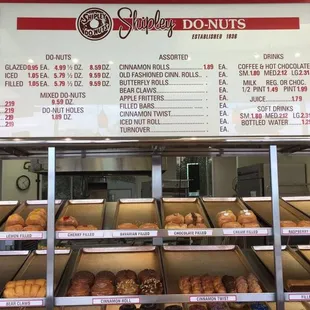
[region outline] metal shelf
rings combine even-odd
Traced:
[[[273,236],[272,228],[265,227],[267,228],[248,228],[226,229],[217,228],[201,229],[171,230],[163,230],[165,229],[147,231],[139,230],[129,231],[131,230],[104,230],[86,231],[88,230],[80,231],[56,231],[56,240],[91,239],[124,239],[128,238],[132,239],[145,238],[163,238],[180,237],[184,238],[197,237],[203,238],[208,237],[252,237]],[[40,232],[0,232],[0,241],[9,240],[15,241],[24,240],[46,240],[46,231]],[[281,236],[306,236],[310,235],[310,228],[281,228]]]
[[[159,304],[164,303],[169,303],[210,302],[248,302],[261,301],[270,302],[275,300],[275,293],[263,293],[259,294],[223,294],[201,295],[184,295],[180,294],[156,295],[152,295],[144,296],[146,295],[128,296],[100,296],[78,297],[55,297],[55,305],[60,306],[97,305],[110,304],[151,303]]]

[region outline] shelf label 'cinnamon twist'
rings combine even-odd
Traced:
[[[216,294],[218,295],[213,295],[195,296],[191,296],[190,298],[190,302],[230,302],[237,301],[237,297],[234,295],[220,295]]]

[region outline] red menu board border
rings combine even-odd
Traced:
[[[48,4],[46,3],[53,4],[51,3],[58,4],[91,4],[89,3],[96,4],[257,4],[262,3],[266,4],[271,3],[277,3],[281,4],[288,3],[310,3],[310,0],[146,0],[116,0],[118,1],[112,0],[105,0],[107,1],[99,0],[92,0],[91,2],[86,0],[36,0],[38,1],[30,0],[0,0],[0,3],[36,3],[38,4],[43,3]]]

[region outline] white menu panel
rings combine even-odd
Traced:
[[[153,137],[262,136],[309,135],[310,119],[310,97],[309,93],[310,71],[310,5],[303,4],[201,5],[118,5],[104,4],[91,7],[86,4],[0,4],[0,61],[1,65],[0,92],[0,137]]]

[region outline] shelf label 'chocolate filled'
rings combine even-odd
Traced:
[[[198,230],[192,229],[188,229],[186,230],[168,230],[168,236],[175,236],[179,237],[186,236],[188,237],[193,236],[199,237],[200,236],[212,236],[212,232],[213,233],[211,229],[196,229]]]

